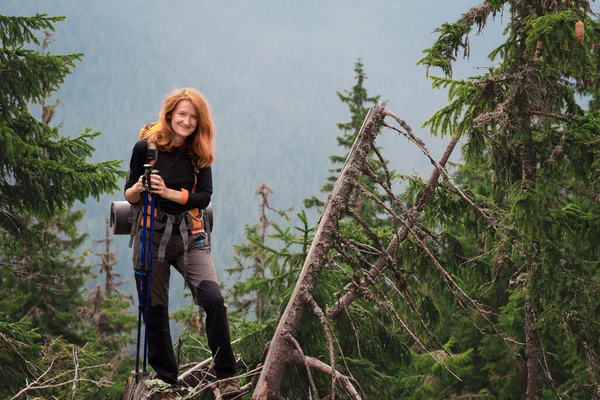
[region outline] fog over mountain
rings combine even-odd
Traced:
[[[156,120],[164,96],[173,88],[191,86],[203,92],[212,104],[217,128],[217,161],[213,168],[215,224],[213,239],[213,256],[220,277],[225,278],[223,269],[232,265],[233,245],[242,241],[245,225],[259,223],[259,203],[253,192],[264,182],[272,188],[271,205],[277,208],[295,207],[295,212],[302,210],[302,200],[313,195],[323,198],[319,191],[329,173],[331,155],[338,154],[336,122],[347,122],[350,115],[335,93],[354,86],[354,62],[361,57],[368,78],[365,84],[370,95],[381,95],[388,108],[405,120],[424,139],[435,156],[439,155],[448,139],[429,139],[429,133],[419,126],[447,101],[445,92],[432,90],[424,68],[415,64],[437,36],[433,31],[445,21],[453,21],[477,2],[465,0],[379,1],[346,0],[318,1],[173,1],[115,0],[93,1],[69,0],[3,0],[0,13],[8,15],[32,15],[36,13],[65,16],[67,20],[57,25],[50,51],[54,53],[83,52],[85,57],[55,96],[62,100],[52,123],[62,123],[61,133],[74,136],[89,126],[103,134],[92,143],[96,147],[95,160],[120,159],[127,170],[131,149],[143,124]],[[404,139],[387,132],[378,142],[396,172],[429,175],[431,167],[426,158]],[[493,64],[484,57],[498,42],[502,26],[500,17],[489,26],[494,26],[492,37],[471,37],[474,58],[455,69],[456,77],[478,74],[474,66],[486,67]],[[90,242],[103,236],[103,220],[112,200],[123,200],[122,192],[86,202],[87,216],[81,228],[90,234]],[[115,237],[120,259],[118,269],[124,277],[130,275],[130,252],[127,237]],[[316,223],[318,216],[310,212],[311,224]]]

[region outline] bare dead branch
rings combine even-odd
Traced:
[[[189,369],[178,377],[178,381],[182,383],[185,383],[187,378],[197,371],[201,370],[209,365],[213,362],[213,357],[209,357],[203,361],[194,365]],[[232,346],[233,345],[237,343],[242,339],[240,338],[239,338],[231,342]]]
[[[352,378],[350,378],[342,374],[330,366],[315,358],[306,356],[296,351],[292,351],[289,358],[291,363],[298,365],[306,365],[312,368],[317,369],[333,377],[332,380],[337,380],[342,382],[343,386],[352,399],[357,400],[362,400],[362,398],[355,387],[355,385],[359,387],[358,383]]]
[[[475,204],[469,197],[460,190],[444,167],[437,162],[431,155],[423,141],[416,136],[406,122],[402,120],[394,114],[386,110],[384,114],[391,117],[397,121],[398,123],[405,131],[403,131],[393,126],[384,123],[383,125],[391,129],[396,131],[410,140],[417,145],[434,166],[439,170],[446,180],[460,197],[472,207],[487,221],[489,226],[496,230],[498,223],[492,214],[488,211]]]
[[[570,122],[578,118],[579,117],[575,114],[571,113],[563,114],[559,114],[547,112],[539,110],[533,110],[529,112],[529,115],[534,116],[538,116],[550,118],[555,119],[557,119],[564,122]]]
[[[52,369],[56,358],[54,358],[47,369],[39,377],[22,389],[16,394],[7,400],[16,400],[23,394],[30,391],[35,391],[52,388],[56,388],[79,382],[87,382],[92,383],[99,387],[107,387],[113,383],[103,378],[98,381],[80,377],[71,379],[64,381],[58,381],[61,377],[74,373],[74,370],[67,371],[43,381],[42,380]],[[102,364],[93,366],[80,368],[81,371],[102,368],[108,368],[111,364]]]
[[[357,350],[359,358],[362,359],[362,357],[360,343],[358,332],[358,331],[355,326],[349,313],[347,308],[343,311],[345,311],[349,322],[350,322],[351,325],[355,334],[356,342],[357,346]]]
[[[55,275],[51,275],[34,272],[26,270],[20,266],[13,265],[4,261],[0,261],[0,266],[5,268],[19,279],[34,288],[58,294],[59,292],[54,286],[47,284],[42,282],[50,282],[57,278]]]
[[[483,29],[485,25],[490,14],[495,15],[495,11],[492,5],[487,2],[483,2],[483,3],[470,9],[465,13],[462,14],[460,18],[457,22],[457,24],[462,25],[469,25],[475,23],[478,27],[478,34]]]
[[[443,267],[422,240],[413,232],[411,228],[408,228],[411,233],[419,245],[427,254],[440,273],[449,290],[453,295],[459,304],[473,324],[480,332],[485,333],[476,323],[466,308],[466,305],[470,306],[478,314],[482,317],[495,333],[497,335],[501,338],[509,350],[522,361],[522,357],[517,353],[514,350],[506,339],[496,327],[494,323],[487,317],[487,312],[480,307],[478,303],[465,293],[448,272]]]
[[[312,390],[315,394],[315,397],[319,400],[319,397],[318,392],[315,385],[310,368],[310,365],[309,365],[302,349],[300,345],[294,337],[290,335],[287,335],[287,339],[293,343],[296,349],[300,354],[300,355],[304,361],[304,365],[306,369],[307,373],[308,380]]]
[[[406,289],[401,291],[389,278],[385,277],[388,282],[402,299],[408,305],[410,309],[417,317],[421,325],[427,332],[430,338],[435,341],[438,345],[444,352],[448,353],[439,339],[430,329],[428,325],[425,322],[421,314],[418,310],[412,299],[409,295]]]
[[[438,183],[439,177],[441,173],[441,169],[446,164],[458,141],[458,137],[455,134],[451,139],[430,177],[422,192],[420,194],[415,203],[408,213],[414,216],[406,221],[407,226],[403,225],[392,240],[385,250],[382,256],[379,257],[374,266],[368,273],[369,277],[376,279],[379,274],[389,265],[391,258],[391,254],[395,254],[396,250],[401,242],[405,240],[408,235],[407,225],[414,224],[413,220],[417,218],[424,208]],[[353,302],[358,296],[355,284],[348,285],[347,293],[336,301],[336,304],[327,311],[329,317],[336,317],[342,310]],[[366,232],[372,232],[368,235],[378,237],[368,226],[363,220],[350,210],[347,210],[365,229]],[[381,241],[377,237],[376,242],[383,248]],[[364,285],[367,282],[363,279],[358,286]]]
[[[304,290],[301,294],[304,300],[311,308],[314,314],[317,316],[323,327],[325,334],[329,347],[330,359],[331,367],[334,371],[336,369],[335,354],[333,346],[333,342],[331,330],[328,322],[323,311],[322,310],[308,291]],[[332,377],[332,385],[331,400],[335,400],[335,382],[336,378],[335,373]]]
[[[379,304],[382,308],[386,310],[391,314],[404,330],[404,331],[410,335],[413,339],[434,361],[447,370],[460,381],[462,380],[454,373],[431,352],[428,349],[425,345],[411,329],[405,321],[401,317],[395,309],[391,302],[380,300],[386,298],[385,294],[371,281],[370,284],[378,292],[379,296],[377,296],[371,291],[367,285],[359,287],[361,295],[367,299]],[[335,263],[329,263],[339,268],[340,268],[343,273],[347,274],[342,267]],[[370,280],[369,276],[365,274],[365,279]],[[441,346],[442,350],[443,346]]]
[[[73,360],[75,367],[74,372],[74,376],[72,388],[72,394],[71,399],[74,400],[76,395],[77,382],[78,378],[79,368],[79,364],[76,347],[73,344],[72,348]]]
[[[345,259],[352,259],[348,253],[343,246],[345,246],[353,251],[353,252],[359,260],[365,266],[371,266],[371,264],[357,247],[351,241],[338,231],[333,232],[334,237],[340,243],[333,244],[340,254],[343,254]],[[356,263],[355,266],[361,268]]]

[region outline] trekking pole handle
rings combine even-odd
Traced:
[[[144,167],[145,171],[142,179],[142,183],[145,187],[147,181],[148,187],[148,191],[151,191],[151,182],[150,175],[153,174],[159,175],[159,170],[153,169],[151,164],[144,164]]]
[[[142,179],[142,183],[145,187],[147,182],[148,185],[148,189],[151,190],[151,184],[150,175],[152,167],[152,165],[150,164],[144,164],[144,166],[143,166],[145,171],[143,176]]]

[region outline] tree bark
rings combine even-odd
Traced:
[[[329,197],[318,228],[316,232],[291,298],[280,320],[270,344],[264,364],[252,398],[261,400],[274,399],[281,399],[280,386],[288,356],[293,349],[290,343],[286,338],[288,334],[294,336],[300,324],[305,309],[305,305],[301,295],[302,290],[312,294],[320,275],[321,271],[327,260],[327,255],[332,246],[333,239],[332,232],[337,231],[338,223],[363,164],[366,160],[371,144],[375,139],[383,118],[384,107],[377,106],[371,108],[367,116]]]
[[[542,366],[541,362],[543,355],[538,333],[535,329],[536,318],[539,308],[539,302],[536,294],[527,293],[525,305],[525,329],[526,341],[527,363],[527,392],[526,396],[527,400],[537,400],[542,398]],[[530,271],[529,275],[532,276]]]

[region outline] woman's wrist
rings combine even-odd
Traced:
[[[125,196],[126,200],[132,204],[138,203],[141,198],[141,193],[140,193],[135,190],[135,186],[131,186],[133,187],[128,188],[125,194]]]

